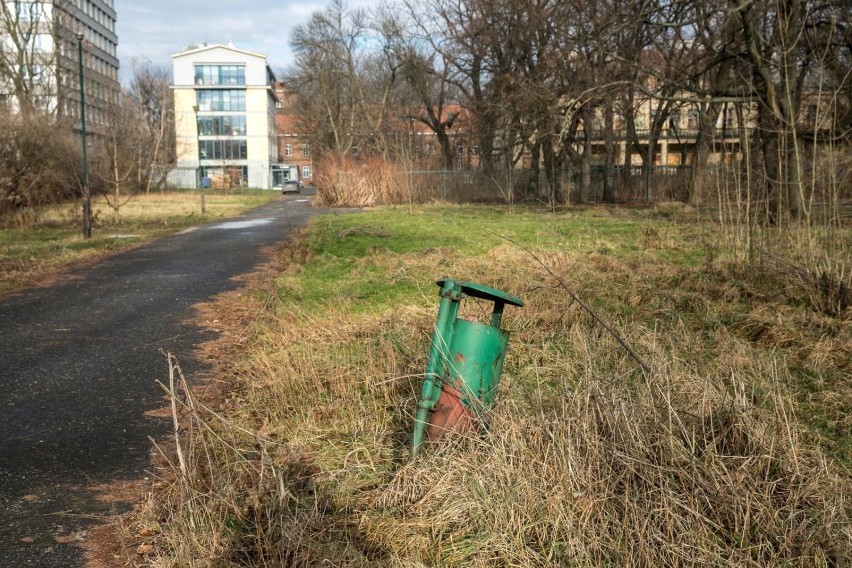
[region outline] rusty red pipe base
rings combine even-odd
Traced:
[[[462,404],[460,389],[462,380],[458,379],[455,387],[444,382],[438,402],[429,417],[426,435],[428,440],[433,441],[451,433],[478,432],[478,422],[473,411]]]

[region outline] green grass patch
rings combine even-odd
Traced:
[[[323,305],[330,302],[346,304],[356,311],[389,309],[396,305],[401,297],[418,293],[425,281],[451,273],[453,258],[480,257],[502,247],[584,255],[594,254],[619,257],[641,257],[649,252],[656,257],[688,266],[697,264],[703,257],[698,241],[699,236],[692,225],[654,220],[651,213],[636,209],[632,217],[610,215],[607,210],[588,212],[567,211],[554,213],[518,208],[511,212],[497,207],[452,206],[446,207],[430,206],[415,209],[411,214],[407,208],[386,208],[364,213],[323,217],[314,221],[305,241],[315,260],[301,269],[297,279],[284,279],[281,294],[296,294],[299,301],[308,305]],[[430,272],[417,271],[409,260],[412,255],[434,256],[438,267]]]

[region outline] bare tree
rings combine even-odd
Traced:
[[[367,136],[362,144],[368,154],[379,155],[385,160],[389,159],[388,123],[393,91],[399,84],[399,74],[401,63],[398,56],[401,35],[399,21],[389,9],[380,9],[374,15],[369,24],[372,31],[374,51],[366,54],[358,67],[357,80],[359,112],[364,119]]]
[[[128,93],[123,98],[120,107],[132,105],[137,109],[142,144],[137,148],[136,185],[147,194],[153,189],[160,189],[165,186],[167,175],[174,168],[176,163],[174,102],[170,88],[170,74],[167,69],[151,65],[148,61],[136,59],[131,61],[133,74]]]
[[[58,55],[54,8],[54,2],[43,0],[1,2],[0,5],[0,77],[0,91],[9,111],[27,116],[33,112],[55,114],[58,108],[57,99],[58,92],[57,59]]]
[[[385,133],[391,91],[397,79],[398,60],[395,55],[393,42],[399,37],[393,18],[380,11],[374,19],[364,10],[347,10],[341,0],[333,0],[327,9],[314,13],[308,23],[295,29],[291,43],[297,60],[285,81],[291,89],[299,93],[298,107],[302,131],[310,141],[311,147],[318,155],[327,154],[344,155],[354,151],[387,156],[388,148]]]
[[[770,191],[769,197],[770,213],[776,220],[785,213],[796,220],[808,216],[806,191],[803,180],[804,157],[801,132],[803,95],[805,91],[817,87],[811,82],[816,71],[826,63],[835,69],[838,62],[845,67],[843,83],[848,84],[850,43],[848,35],[849,9],[840,1],[817,2],[812,0],[759,0],[742,4],[729,2],[729,9],[739,16],[743,41],[743,59],[750,67],[750,83],[759,101],[759,132],[762,158],[766,166],[766,176]],[[838,32],[844,36],[844,40],[837,41]],[[826,51],[834,53],[826,58]],[[823,79],[821,87],[827,86]]]
[[[55,4],[45,0],[0,2],[0,181],[0,215],[14,217],[18,223],[36,218],[40,207],[71,196],[75,192],[74,180],[78,175],[79,154],[71,134],[72,125],[61,116],[59,101],[59,83]]]
[[[291,84],[301,95],[303,128],[320,152],[349,153],[355,148],[388,158],[386,137],[418,120],[432,132],[446,168],[456,165],[451,133],[459,107],[474,125],[480,168],[491,176],[502,163],[509,179],[518,165],[530,166],[523,197],[557,203],[564,200],[562,170],[579,172],[577,201],[591,200],[594,167],[604,165],[604,200],[616,200],[613,170],[618,162],[628,166],[637,154],[645,167],[645,195],[651,198],[651,166],[661,162],[672,140],[680,152],[679,164],[692,164],[689,200],[698,206],[706,200],[710,155],[724,143],[763,162],[765,198],[773,210],[800,217],[809,197],[801,182],[808,165],[802,159],[809,134],[802,131],[805,91],[826,88],[833,111],[820,112],[837,139],[845,139],[852,122],[850,67],[852,60],[850,14],[839,1],[783,0],[674,0],[666,3],[643,0],[603,0],[593,3],[576,0],[400,0],[397,14],[387,7],[373,24],[364,12],[348,10],[337,0],[296,32],[293,43],[298,57]],[[717,125],[724,110],[728,119],[737,115],[740,141],[729,132],[720,138]],[[683,131],[679,123],[686,110],[689,126]],[[749,131],[756,107],[758,130]],[[411,117],[409,121],[394,121],[392,115]],[[758,153],[744,145],[758,143]]]
[[[2,113],[0,117],[0,218],[12,219],[15,223],[26,224],[37,219],[42,207],[72,197],[79,188],[75,180],[79,179],[80,151],[79,143],[71,134],[71,125],[44,114],[25,115]]]
[[[422,3],[407,0],[402,3],[407,24],[407,40],[408,82],[412,87],[412,102],[420,108],[411,114],[429,127],[439,140],[445,166],[452,163],[454,159],[447,126],[451,127],[457,118],[444,111],[447,107],[463,106],[467,111],[465,118],[472,138],[478,148],[479,166],[488,177],[493,177],[495,166],[504,156],[513,165],[519,156],[511,156],[517,146],[508,140],[517,138],[500,99],[499,82],[505,74],[499,71],[495,49],[501,42],[501,26],[504,22],[495,17],[505,7],[503,2],[492,3],[480,1],[460,2],[453,0],[431,0]]]
[[[409,116],[426,126],[434,133],[441,152],[443,167],[448,170],[453,169],[455,160],[454,150],[450,135],[450,131],[459,114],[457,110],[448,110],[447,106],[452,100],[452,85],[448,79],[450,68],[436,54],[428,55],[421,52],[413,45],[409,45],[407,49],[400,55],[402,74],[409,86],[417,104],[415,113]]]
[[[295,67],[286,80],[289,86],[299,93],[298,102],[303,131],[309,136],[311,146],[318,155],[328,152],[339,154],[347,154],[353,145],[352,134],[357,113],[350,81],[354,55],[352,51],[362,30],[354,26],[350,27],[342,3],[336,1],[326,11],[314,13],[308,23],[294,29],[291,45],[296,55]]]
[[[94,138],[93,176],[104,188],[104,195],[114,214],[115,223],[120,221],[120,210],[133,196],[141,192],[148,193],[165,185],[166,177],[175,164],[174,117],[173,100],[169,86],[169,74],[167,70],[152,66],[148,61],[134,60],[132,64],[133,75],[128,87],[120,92],[116,101],[107,108],[106,115],[111,127]]]
[[[102,135],[95,138],[95,151],[92,156],[92,177],[100,181],[102,186],[106,189],[103,193],[108,205],[113,211],[115,224],[120,222],[120,210],[140,189],[133,174],[138,171],[139,157],[142,147],[148,142],[140,108],[134,99],[123,91],[116,102],[107,111],[110,127]]]

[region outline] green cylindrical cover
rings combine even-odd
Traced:
[[[453,379],[450,383],[457,383],[456,379],[461,379],[462,383],[461,391],[464,404],[478,413],[493,403],[507,348],[509,333],[501,329],[476,322],[459,319],[455,321],[455,327],[450,345],[448,367]]]
[[[428,433],[428,439],[435,440],[447,433],[466,430],[478,423],[483,429],[487,420],[484,415],[495,399],[508,343],[509,333],[499,328],[505,305],[524,306],[520,298],[482,285],[445,278],[439,281],[441,302],[429,352],[429,358],[417,410],[412,438],[412,458],[416,457]],[[489,325],[458,317],[460,302],[466,295],[495,302]]]

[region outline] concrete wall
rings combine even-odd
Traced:
[[[269,140],[270,122],[268,116],[268,108],[269,90],[265,88],[259,88],[249,87],[246,92],[246,110],[247,148],[249,183],[251,187],[271,188],[270,167],[271,166]]]
[[[176,188],[193,188],[197,186],[197,170],[194,168],[189,169],[177,167],[168,174],[167,181],[170,186]]]
[[[177,168],[190,168],[194,170],[198,165],[198,143],[196,115],[192,107],[196,104],[195,90],[191,88],[176,88],[174,91],[176,140]],[[196,183],[194,176],[192,183],[189,187],[194,187]]]

